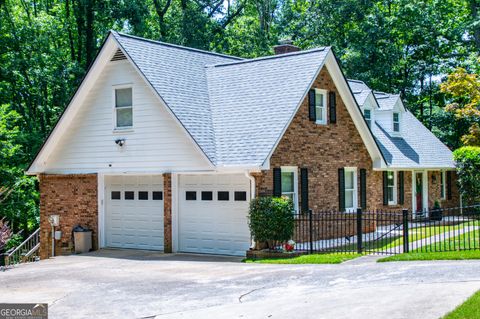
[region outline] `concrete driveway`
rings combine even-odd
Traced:
[[[364,257],[338,265],[279,265],[241,264],[239,258],[184,255],[166,255],[152,252],[128,250],[102,250],[90,254],[60,257],[17,267],[0,274],[0,302],[47,302],[51,318],[237,318],[439,318],[459,304],[480,288],[480,261],[454,261],[375,263],[375,257]]]

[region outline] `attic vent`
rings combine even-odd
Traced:
[[[123,52],[119,49],[118,49],[112,58],[111,61],[127,60],[125,59],[127,59]]]

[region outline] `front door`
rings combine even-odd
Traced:
[[[423,190],[423,172],[415,172],[415,211],[418,212],[422,212],[424,211],[423,202],[423,195],[424,197]]]

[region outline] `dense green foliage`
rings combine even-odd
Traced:
[[[252,237],[257,241],[262,242],[268,242],[270,249],[279,242],[282,243],[292,239],[294,228],[293,203],[289,198],[283,197],[257,197],[251,201],[249,213],[249,225]]]
[[[476,203],[480,198],[480,147],[465,146],[454,151],[454,158],[457,163],[458,183],[461,195],[462,195],[466,203]]]
[[[459,97],[451,90],[440,91],[440,82],[458,67],[462,67],[467,74],[479,74],[478,55],[480,48],[479,0],[128,0],[0,0],[0,116],[0,216],[7,216],[15,230],[31,230],[38,223],[38,197],[35,179],[22,175],[61,113],[94,57],[109,29],[113,29],[153,39],[247,57],[255,57],[272,53],[272,48],[281,38],[291,38],[294,44],[304,49],[316,46],[332,45],[348,77],[364,80],[375,89],[402,94],[408,108],[452,148],[462,147],[461,137],[467,135],[478,117],[460,117],[443,109],[446,104],[469,105],[478,108],[474,101],[465,96]]]

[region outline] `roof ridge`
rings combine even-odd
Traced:
[[[165,42],[156,40],[149,39],[133,35],[127,34],[113,30],[109,30],[114,34],[118,34],[116,35],[132,38],[141,41],[143,41],[166,46],[178,49],[190,51],[198,53],[213,55],[242,61],[246,59],[243,58],[229,55],[210,51],[184,46],[179,45]]]
[[[265,56],[251,59],[246,59],[238,61],[229,62],[213,64],[206,65],[206,67],[218,67],[234,65],[242,64],[246,63],[259,62],[273,59],[289,57],[300,55],[313,53],[318,52],[322,52],[331,47],[327,46],[326,47],[322,47],[310,49],[309,50],[299,51],[282,54]]]

